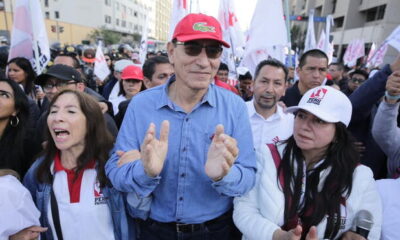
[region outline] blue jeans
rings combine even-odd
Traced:
[[[235,238],[232,233],[235,228],[232,219],[231,214],[226,217],[216,221],[212,221],[212,223],[207,222],[198,226],[192,231],[180,231],[175,227],[173,223],[162,223],[149,219],[140,223],[140,240],[226,240],[241,239],[239,238]]]

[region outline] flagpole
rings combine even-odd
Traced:
[[[38,66],[40,66],[39,59],[39,51],[37,41],[38,37],[37,35],[37,31],[33,30],[35,29],[33,25],[34,21],[32,12],[31,3],[32,5],[32,0],[30,0],[29,3],[30,16],[32,25],[33,41],[33,46],[35,57],[34,55],[35,59],[36,72],[39,76],[40,72],[41,74],[40,69],[42,69]]]
[[[233,57],[234,58],[236,56],[235,51],[234,45],[232,39],[231,34],[229,38],[230,40],[230,46],[232,51]],[[237,74],[237,68],[235,59],[233,59],[235,70],[235,76],[239,76]]]
[[[291,68],[292,65],[291,50],[291,40],[290,23],[290,16],[289,5],[288,0],[285,0],[285,10],[287,31],[287,35],[289,46],[288,56],[289,58],[288,64]]]

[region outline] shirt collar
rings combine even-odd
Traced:
[[[74,170],[64,168],[62,165],[60,156],[60,152],[57,152],[54,158],[54,165],[53,169],[54,173],[61,171],[72,172],[70,171],[75,172]],[[94,169],[96,164],[97,163],[93,160],[89,162],[88,162],[84,169],[84,170],[89,169]]]
[[[168,89],[169,87],[176,79],[175,75],[174,75],[170,77],[170,78],[167,82],[167,83],[162,86],[161,97],[159,102],[155,108],[160,109],[166,106],[171,107],[169,108],[174,109],[174,104],[168,95]],[[200,102],[199,105],[206,103],[208,103],[210,106],[215,107],[216,105],[216,91],[215,89],[216,87],[214,83],[212,83],[208,86],[208,90]]]
[[[256,116],[262,118],[264,120],[266,120],[261,114],[257,113],[254,104],[254,99],[250,101],[249,104],[250,105],[248,111],[249,109],[249,116],[251,117]],[[277,108],[276,112],[267,119],[276,119],[274,118],[280,119],[284,117],[282,116],[286,113],[283,112],[283,108],[277,104],[276,103]]]

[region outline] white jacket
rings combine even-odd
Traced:
[[[283,192],[278,188],[277,175],[277,170],[270,151],[266,145],[257,150],[257,168],[256,183],[253,189],[248,193],[242,197],[235,198],[234,205],[233,219],[236,225],[243,234],[243,239],[266,240],[272,239],[274,231],[284,225],[284,204],[285,204]],[[382,210],[380,198],[374,181],[372,172],[368,167],[360,165],[354,170],[352,191],[346,202],[346,207],[342,206],[342,211],[341,215],[344,224],[335,238],[336,239],[343,233],[351,229],[353,225],[353,220],[357,212],[362,209],[368,210],[372,213],[374,220],[374,224],[369,234],[369,240],[379,239],[380,235],[382,218]],[[325,217],[317,227],[318,238],[323,240],[327,220]],[[323,182],[327,175],[322,171],[320,176],[321,180],[319,188],[321,189]],[[285,145],[281,145],[277,147],[281,157]]]

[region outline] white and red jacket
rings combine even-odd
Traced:
[[[272,239],[273,233],[284,225],[284,208],[285,203],[284,194],[278,186],[277,175],[277,169],[269,149],[266,145],[257,149],[257,168],[256,183],[253,189],[243,197],[235,198],[234,203],[234,210],[233,217],[235,224],[243,234],[243,239],[248,240],[260,240],[258,239],[268,240]],[[357,212],[362,209],[370,211],[373,214],[374,224],[369,234],[368,240],[376,240],[380,239],[380,235],[382,219],[382,212],[381,201],[373,177],[372,171],[366,166],[360,165],[355,170],[353,174],[353,180],[352,191],[350,195],[346,200],[346,206],[342,208],[342,225],[335,239],[337,239],[345,232],[351,230],[353,224],[353,220]],[[317,227],[318,238],[323,240],[327,221],[325,217]],[[321,172],[319,189],[321,190],[329,168]],[[277,147],[281,157],[285,145],[281,145]]]

